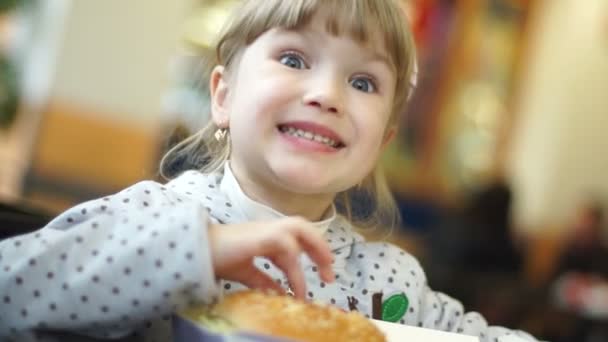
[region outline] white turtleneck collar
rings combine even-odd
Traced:
[[[287,217],[286,216],[270,207],[255,201],[247,196],[242,190],[231,169],[228,161],[224,165],[224,175],[221,181],[220,190],[225,194],[226,194],[235,207],[247,220],[254,221],[268,220]],[[332,206],[325,215],[323,220],[312,223],[324,232],[328,229],[329,225],[335,220],[336,216],[335,206],[333,204]]]

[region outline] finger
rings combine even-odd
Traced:
[[[319,268],[319,272],[321,279],[327,282],[333,282],[335,279],[335,275],[332,267],[333,259],[333,255],[329,245],[322,236],[313,228],[313,230],[304,227],[300,228],[296,228],[298,242],[302,248]]]
[[[294,293],[295,297],[303,299],[305,298],[306,290],[306,285],[303,271],[299,261],[300,250],[296,240],[288,234],[287,236],[279,240],[276,245],[280,249],[278,253],[270,257],[271,261],[280,269],[281,269],[287,278],[291,288]]]
[[[301,299],[305,299],[306,295],[306,286],[305,277],[301,266],[299,261],[294,262],[286,260],[288,258],[277,258],[273,263],[283,271],[287,278],[288,283],[291,290],[292,290],[295,297]]]
[[[248,287],[253,289],[268,290],[272,290],[276,292],[281,294],[285,294],[285,290],[270,277],[265,273],[261,271],[252,265],[250,271],[245,273],[248,275],[242,279],[241,283]]]

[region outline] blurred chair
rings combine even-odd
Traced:
[[[14,203],[10,204],[6,203],[0,203],[0,240],[8,238],[13,236],[30,232],[41,228],[49,222],[51,217],[48,213],[31,207],[27,205],[19,203]]]
[[[45,112],[32,151],[31,161],[23,186],[23,197],[36,204],[55,212],[61,211],[74,204],[111,193],[144,179],[154,178],[157,169],[158,153],[157,138],[155,132],[136,123],[127,124],[114,121],[105,118],[117,116],[71,105],[51,103]]]

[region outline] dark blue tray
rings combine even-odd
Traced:
[[[248,333],[220,334],[208,331],[189,320],[178,315],[174,315],[172,322],[173,336],[173,341],[176,342],[295,342],[294,340],[282,339]]]

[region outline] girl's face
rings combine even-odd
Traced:
[[[387,127],[392,107],[396,80],[391,62],[385,52],[380,35],[364,46],[346,35],[334,36],[326,31],[325,18],[318,15],[305,27],[296,31],[270,29],[242,51],[238,64],[228,74],[220,68],[215,69],[215,82],[212,81],[213,115],[215,122],[221,125],[227,123],[230,129],[232,146],[231,165],[236,174],[244,174],[250,181],[279,187],[284,191],[299,194],[334,194],[356,185],[373,170],[382,148],[392,135],[393,127]]]

